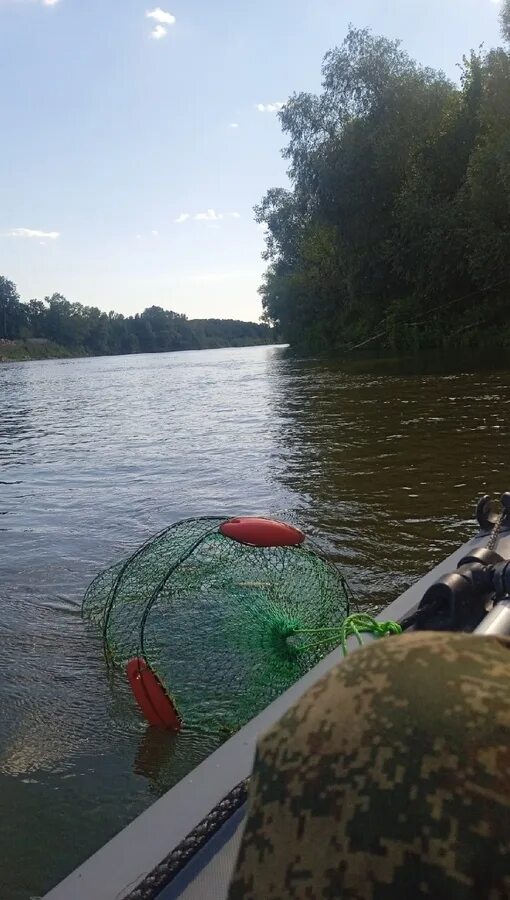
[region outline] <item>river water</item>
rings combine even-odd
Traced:
[[[107,678],[98,635],[80,619],[80,604],[85,587],[96,572],[172,521],[193,515],[221,513],[272,514],[298,523],[317,537],[343,568],[362,604],[371,609],[389,601],[474,531],[472,511],[477,496],[510,487],[508,464],[510,373],[449,360],[428,367],[362,362],[347,368],[325,361],[292,359],[283,349],[264,347],[140,356],[10,364],[0,366],[0,582],[2,645],[0,660],[0,787],[5,815],[0,818],[0,894],[8,900],[36,898],[74,868],[188,770],[191,762],[166,735],[149,736],[121,681]]]

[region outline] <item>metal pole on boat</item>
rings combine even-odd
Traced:
[[[510,598],[505,598],[496,604],[475,629],[473,633],[488,636],[491,635],[498,636],[510,635]]]

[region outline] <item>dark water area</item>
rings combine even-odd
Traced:
[[[0,821],[0,896],[13,900],[40,896],[187,772],[203,752],[166,735],[149,733],[129,698],[123,679],[107,676],[98,634],[80,618],[81,599],[87,584],[100,568],[131,551],[150,535],[182,517],[220,513],[271,514],[298,523],[319,540],[344,571],[361,604],[371,609],[389,601],[474,532],[473,507],[480,494],[510,488],[508,459],[510,375],[497,361],[434,357],[412,361],[357,359],[344,362],[294,359],[281,348],[260,347],[169,354],[0,365],[0,591],[3,640],[0,661],[0,786],[6,813]]]

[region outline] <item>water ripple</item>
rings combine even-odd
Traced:
[[[362,603],[370,610],[387,602],[472,532],[471,509],[480,492],[501,490],[510,485],[507,459],[508,427],[503,411],[510,402],[510,376],[506,373],[409,374],[345,371],[333,363],[293,360],[274,347],[146,356],[0,365],[0,572],[3,642],[0,670],[0,782],[10,813],[0,824],[0,881],[9,900],[21,900],[43,891],[74,867],[187,771],[203,752],[203,737],[186,732],[177,739],[148,731],[135,710],[124,679],[107,674],[97,633],[80,619],[80,602],[87,583],[99,569],[171,522],[187,516],[223,512],[276,514],[305,526],[342,566]]]

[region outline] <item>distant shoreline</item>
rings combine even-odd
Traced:
[[[263,341],[257,342],[252,341],[194,348],[154,351],[138,351],[127,354],[123,353],[94,354],[79,350],[72,352],[67,348],[48,340],[41,339],[11,340],[0,339],[0,364],[5,363],[67,359],[99,358],[121,356],[156,355],[160,353],[193,352],[200,350],[222,349],[264,346],[275,346],[274,340],[267,342]]]

